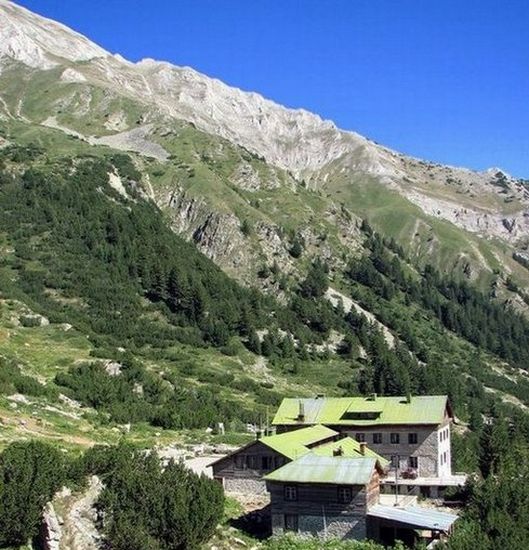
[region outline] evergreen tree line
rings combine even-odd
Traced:
[[[186,331],[188,339],[220,346],[225,344],[231,335],[243,332],[247,317],[259,324],[263,314],[262,298],[258,293],[240,288],[190,244],[177,237],[167,226],[160,212],[137,194],[132,201],[126,201],[108,185],[108,173],[117,169],[111,162],[102,160],[86,160],[78,164],[74,170],[67,166],[27,169],[22,176],[0,186],[0,203],[5,214],[0,221],[1,229],[7,233],[15,248],[22,288],[49,310],[61,315],[61,308],[44,293],[44,289],[54,289],[66,298],[79,298],[86,304],[92,330],[99,334],[111,334],[123,341],[131,340],[139,346],[150,341],[159,344],[165,340],[180,339]],[[160,306],[173,324],[168,326],[150,319],[141,302],[141,296]],[[111,159],[118,166],[122,179],[137,175],[128,157],[119,156]],[[133,196],[135,188],[130,184],[126,187]]]
[[[349,263],[347,273],[351,279],[371,288],[380,296],[387,300],[391,300],[399,290],[404,293],[407,301],[416,303],[434,314],[446,328],[461,336],[478,347],[489,351],[518,367],[526,369],[529,359],[529,322],[520,314],[510,308],[496,302],[464,281],[458,281],[447,275],[443,275],[434,269],[431,265],[427,265],[418,278],[406,271],[399,255],[403,253],[396,245],[392,245],[399,253],[393,253],[388,250],[388,242],[374,232],[369,238],[367,244],[371,254]]]
[[[529,419],[525,413],[512,409],[507,416],[499,408],[493,407],[485,416],[474,417],[471,433],[464,438],[463,445],[458,445],[454,450],[456,457],[456,467],[464,467],[468,471],[476,472],[460,495],[455,495],[464,501],[465,505],[460,518],[456,524],[455,532],[446,544],[440,545],[443,550],[495,550],[499,548],[506,548],[514,550],[523,550],[529,547],[529,523],[527,519],[529,511]]]
[[[34,441],[11,443],[0,455],[0,547],[18,547],[38,539],[44,506],[63,485],[82,490],[89,475],[98,475],[105,486],[96,504],[100,512],[100,526],[106,546],[115,550],[190,550],[198,548],[210,538],[222,516],[224,503],[222,488],[215,481],[195,474],[179,463],[171,461],[164,468],[155,454],[137,450],[124,444],[117,447],[94,447],[78,457],[71,457],[48,444]]]
[[[28,159],[23,155],[25,170],[6,168],[5,160],[17,161],[16,149],[0,152],[5,164],[0,176],[0,205],[3,213],[0,224],[15,252],[14,256],[3,258],[3,265],[17,271],[17,281],[8,276],[0,277],[0,286],[19,296],[55,322],[69,322],[90,335],[95,344],[139,348],[145,345],[164,348],[176,340],[196,346],[212,345],[225,348],[233,336],[238,336],[255,345],[255,332],[262,328],[283,329],[302,342],[321,342],[336,321],[331,308],[322,299],[315,305],[313,298],[325,283],[321,264],[316,264],[299,292],[299,300],[284,307],[255,290],[243,288],[223,273],[217,266],[169,228],[162,214],[153,203],[144,199],[138,189],[139,174],[127,155],[115,155],[105,159],[93,158],[34,163],[28,167]],[[118,171],[132,200],[126,200],[108,184],[108,173]]]

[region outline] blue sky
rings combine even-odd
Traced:
[[[303,107],[335,121],[341,128],[354,130],[378,142],[408,154],[435,161],[481,169],[497,165],[519,177],[529,178],[529,0],[109,0],[19,0],[20,5],[69,25],[112,52],[118,52],[133,61],[148,57],[184,64],[246,90],[256,91],[289,107]]]

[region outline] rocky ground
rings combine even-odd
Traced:
[[[103,547],[100,532],[98,528],[99,519],[95,504],[103,487],[101,480],[94,475],[90,480],[87,488],[83,491],[73,494],[69,489],[65,488],[56,495],[52,502],[48,503],[45,509],[43,520],[42,543],[44,550],[99,550]]]

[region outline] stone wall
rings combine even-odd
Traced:
[[[352,515],[326,515],[324,520],[323,511],[321,515],[298,515],[298,534],[302,536],[313,536],[324,537],[324,536],[341,539],[349,539],[362,540],[366,538],[366,516]],[[285,533],[284,514],[272,514],[272,528],[274,535],[280,535]]]
[[[355,439],[358,434],[363,434],[368,447],[390,461],[393,456],[399,455],[399,470],[406,470],[409,466],[409,456],[418,457],[418,474],[422,477],[433,477],[438,475],[438,437],[437,426],[412,425],[408,426],[383,426],[361,427],[345,427],[330,426]],[[373,433],[382,433],[382,444],[373,443]],[[408,444],[408,436],[411,433],[417,434],[417,444]],[[397,444],[391,443],[391,433],[398,433],[401,441]]]
[[[219,460],[212,465],[213,475],[214,479],[222,480],[224,489],[228,492],[233,492],[253,494],[262,494],[266,492],[266,487],[262,477],[268,473],[280,467],[289,461],[286,457],[268,447],[258,440],[225,457]],[[268,464],[268,468],[263,467]]]
[[[248,478],[228,478],[224,478],[223,484],[224,490],[228,493],[259,494],[266,494],[266,483],[262,479]]]

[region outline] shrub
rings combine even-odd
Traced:
[[[218,483],[203,476],[199,476],[186,468],[183,464],[172,461],[163,469],[156,454],[146,454],[126,446],[109,449],[110,458],[107,464],[107,471],[103,476],[106,485],[98,503],[108,518],[105,529],[107,543],[115,550],[145,549],[176,550],[192,550],[197,548],[211,536],[223,515],[224,500],[222,489]],[[100,466],[105,464],[103,451],[98,451],[95,462]]]
[[[13,443],[4,450],[0,456],[0,546],[17,546],[25,544],[28,540],[36,535],[39,527],[42,508],[64,481],[66,471],[64,458],[58,450],[46,444],[37,441]]]

